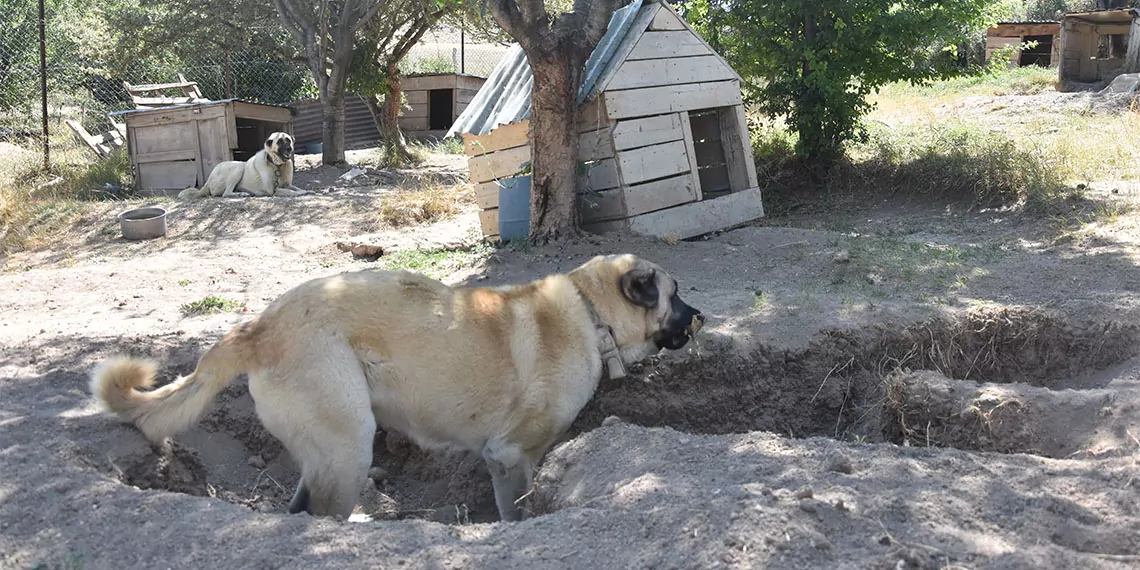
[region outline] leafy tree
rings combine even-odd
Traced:
[[[984,11],[991,0],[813,0],[692,0],[682,5],[686,18],[718,48],[745,80],[747,101],[771,116],[786,116],[791,127],[799,133],[795,153],[809,162],[817,173],[821,173],[842,156],[844,142],[862,136],[859,119],[871,109],[866,96],[887,83],[902,80],[921,83],[964,73],[952,47],[939,49],[937,45],[960,46],[969,31],[985,25]]]
[[[348,79],[355,56],[358,33],[382,13],[390,0],[322,0],[315,2],[304,0],[273,0],[283,25],[300,47],[317,87],[323,115],[323,164],[339,164],[345,162],[345,103]]]
[[[570,11],[549,10],[542,0],[468,0],[472,8],[481,9],[485,5],[498,25],[519,44],[526,55],[533,73],[530,128],[532,179],[530,229],[529,241],[539,243],[577,234],[580,221],[576,206],[577,173],[579,144],[577,95],[583,79],[585,62],[607,30],[609,19],[621,0],[574,0]]]
[[[348,83],[349,90],[361,96],[369,108],[380,135],[386,158],[391,164],[403,164],[413,159],[398,123],[401,106],[402,95],[399,64],[430,29],[456,8],[454,3],[440,4],[434,0],[389,0],[382,18],[377,18],[363,28],[358,36],[354,60]]]

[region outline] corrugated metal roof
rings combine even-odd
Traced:
[[[518,44],[513,44],[475,97],[449,130],[447,136],[465,133],[480,135],[486,134],[500,125],[513,123],[530,118],[531,100],[532,72],[524,52]],[[634,0],[628,5],[615,11],[611,18],[606,32],[586,62],[584,78],[577,97],[580,104],[594,95],[598,80],[612,59],[617,48],[628,32],[635,17],[643,5],[643,0]]]

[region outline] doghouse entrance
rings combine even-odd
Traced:
[[[701,193],[704,198],[711,198],[747,189],[748,183],[746,167],[742,160],[747,160],[744,146],[734,109],[730,107],[689,111],[689,117]]]
[[[233,160],[240,161],[245,161],[264,148],[265,141],[272,132],[285,131],[285,125],[281,123],[237,117],[235,121],[237,134],[237,148],[233,149]]]
[[[452,126],[454,103],[454,89],[434,89],[429,91],[428,120],[428,126],[429,130],[447,130]]]
[[[1019,64],[1021,67],[1035,65],[1045,67],[1051,66],[1051,57],[1053,46],[1053,35],[1037,35],[1035,36],[1026,36],[1022,38],[1023,43],[1036,42],[1034,47],[1028,48],[1021,52],[1019,60]]]

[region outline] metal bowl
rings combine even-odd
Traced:
[[[123,238],[131,240],[149,239],[164,236],[167,230],[166,221],[166,210],[159,207],[143,207],[122,212],[118,217]]]

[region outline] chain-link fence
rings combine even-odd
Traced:
[[[166,61],[156,56],[114,63],[93,57],[73,14],[56,13],[49,3],[45,19],[46,64],[41,75],[38,5],[34,2],[17,2],[11,6],[0,0],[0,8],[8,8],[0,17],[0,140],[28,147],[37,146],[42,121],[40,80],[46,75],[48,99],[48,125],[53,138],[60,135],[69,136],[64,120],[76,119],[91,133],[108,132],[112,126],[107,113],[135,108],[124,84],[136,85],[177,82],[180,76],[195,83],[206,99],[239,98],[263,103],[286,104],[316,97],[316,90],[307,67],[274,54],[251,49],[229,53],[219,50]],[[445,29],[429,32],[401,64],[403,73],[464,73],[485,76],[490,73],[508,47],[502,45],[470,42],[462,31]]]

